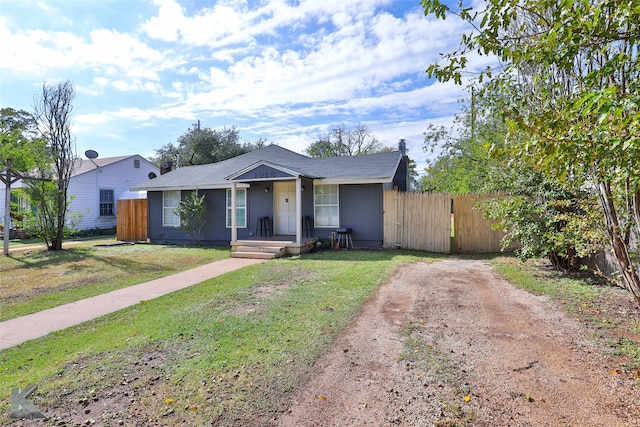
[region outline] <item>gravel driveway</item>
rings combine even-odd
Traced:
[[[289,411],[273,421],[279,426],[640,426],[640,389],[634,380],[613,373],[614,360],[603,355],[603,351],[591,340],[589,331],[567,317],[549,300],[515,288],[481,261],[452,259],[431,264],[419,263],[403,266],[367,305],[359,318],[338,342],[318,363],[311,380],[295,394]]]

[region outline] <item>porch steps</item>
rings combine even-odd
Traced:
[[[237,246],[231,254],[231,257],[238,258],[269,259],[271,259],[285,256],[287,253],[287,242],[282,243],[270,241],[243,241],[241,245]]]

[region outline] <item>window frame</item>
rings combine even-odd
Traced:
[[[247,228],[247,189],[243,188],[236,188],[236,228]],[[232,189],[226,189],[225,196],[225,223],[227,229],[231,228],[231,195]],[[240,201],[239,195],[242,193],[243,197],[244,206],[237,206]],[[240,211],[244,214],[243,218],[238,218]],[[244,219],[244,224],[240,223],[239,219]]]
[[[314,228],[338,228],[340,225],[340,191],[339,184],[314,184],[314,193],[313,197],[314,209]],[[322,187],[331,187],[335,188],[335,203],[318,203],[318,194]],[[331,222],[329,224],[323,225],[318,223],[318,219],[324,216],[318,213],[319,208],[334,208],[336,212],[329,216],[331,218],[335,217],[335,223]]]
[[[177,208],[181,200],[181,190],[166,190],[162,192],[162,226],[164,227],[179,228],[181,225],[181,220],[179,215],[177,212]],[[177,218],[177,223],[167,221],[167,215],[172,212]],[[167,202],[174,202],[172,201],[177,200],[176,204],[168,205]],[[167,197],[171,195],[171,198]]]
[[[115,192],[113,189],[105,188],[100,188],[99,191],[99,200],[98,207],[99,217],[103,218],[115,216]],[[105,201],[104,197],[102,196],[108,194],[110,200]]]

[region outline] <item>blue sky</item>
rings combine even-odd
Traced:
[[[423,134],[429,123],[446,125],[460,109],[459,99],[467,96],[463,88],[427,79],[425,69],[443,53],[457,48],[463,27],[456,19],[441,21],[425,17],[419,1],[353,0],[273,0],[253,1],[153,0],[40,0],[0,0],[0,106],[33,111],[33,97],[41,93],[43,81],[71,80],[75,88],[73,131],[79,156],[87,149],[97,150],[101,158],[135,153],[148,157],[165,144],[173,142],[199,119],[203,128],[237,127],[244,142],[264,139],[300,153],[329,130],[343,124],[350,129],[362,123],[385,145],[396,146],[400,138],[406,139],[410,155],[422,169],[429,154],[422,151]],[[472,67],[485,68],[487,58],[474,58]]]

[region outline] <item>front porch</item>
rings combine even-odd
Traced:
[[[313,237],[302,239],[300,243],[295,242],[295,236],[274,236],[264,239],[251,239],[231,241],[232,250],[231,257],[240,258],[270,259],[294,255],[299,255],[310,251],[318,239]]]

